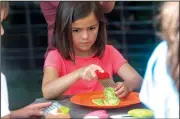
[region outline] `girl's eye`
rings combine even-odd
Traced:
[[[79,32],[81,30],[75,29],[71,31],[75,32]]]
[[[96,27],[91,27],[88,29],[92,30],[96,29]]]

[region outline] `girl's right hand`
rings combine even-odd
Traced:
[[[90,65],[79,69],[78,70],[78,74],[80,79],[90,80],[89,81],[92,79],[97,79],[98,78],[95,72],[97,69],[98,71],[103,73],[104,71],[100,66],[93,64]]]

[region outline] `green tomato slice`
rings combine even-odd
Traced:
[[[152,111],[148,109],[135,109],[128,111],[128,113],[129,115],[134,117],[137,118],[152,118],[154,115]]]
[[[118,105],[120,101],[119,98],[115,97],[107,99],[104,100],[104,104],[108,106],[114,106]]]
[[[70,109],[69,108],[65,106],[61,106],[59,109],[60,112],[64,114],[69,114]]]
[[[111,98],[116,97],[115,94],[115,92],[113,88],[109,87],[110,88],[105,88],[104,95],[106,99],[107,99]]]
[[[103,106],[104,104],[104,103],[103,99],[99,98],[100,99],[93,99],[92,102],[97,105],[99,106]]]

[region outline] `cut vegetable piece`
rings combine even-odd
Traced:
[[[118,105],[120,101],[119,98],[115,97],[107,99],[104,100],[104,104],[108,106],[113,106]]]
[[[97,105],[102,106],[104,105],[104,103],[103,99],[99,98],[100,99],[93,99],[92,102]]]
[[[136,118],[152,118],[154,116],[152,111],[148,109],[135,109],[128,111],[128,113],[131,117],[132,116]]]
[[[69,113],[70,109],[69,108],[65,106],[61,106],[59,109],[60,113],[67,114]]]
[[[105,98],[111,98],[116,97],[115,94],[115,92],[113,88],[109,87],[110,88],[105,88],[104,93]]]

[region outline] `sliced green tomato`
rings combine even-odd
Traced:
[[[104,95],[106,99],[116,97],[115,94],[115,92],[113,88],[109,87],[110,88],[105,88],[104,93]]]
[[[148,109],[135,109],[128,111],[128,113],[131,117],[132,116],[136,118],[152,118],[154,116],[152,111]]]
[[[65,106],[61,106],[59,109],[60,112],[64,114],[68,114],[70,110],[69,108]]]
[[[118,105],[120,101],[119,98],[115,97],[107,99],[104,100],[104,104],[108,106],[113,106]]]
[[[105,99],[100,99],[102,98],[97,99],[93,99],[92,102],[97,105],[102,106],[106,105],[107,106],[114,106],[119,104],[120,100],[118,97],[116,97],[114,89],[110,87],[106,88],[104,90],[104,95]]]
[[[93,99],[92,102],[97,105],[99,106],[103,106],[104,104],[104,103],[103,99],[99,98],[100,99]]]

